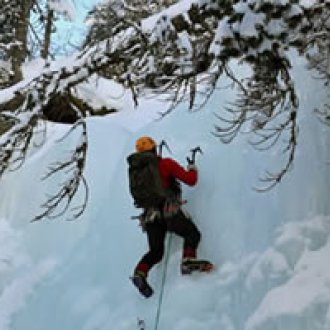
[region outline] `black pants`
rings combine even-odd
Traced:
[[[183,244],[184,251],[188,249],[196,250],[201,239],[201,235],[195,224],[192,221],[188,215],[187,217],[181,209],[175,216],[167,219],[158,219],[152,223],[147,224],[145,229],[148,237],[149,251],[143,256],[138,265],[137,270],[141,264],[148,265],[148,270],[153,266],[162,260],[164,253],[166,232],[168,231],[176,234],[184,239],[184,246]]]

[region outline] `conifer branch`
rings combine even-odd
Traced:
[[[79,189],[83,189],[83,200],[81,204],[72,208],[71,206],[72,219],[78,218],[84,211],[87,205],[89,193],[88,185],[83,173],[84,173],[87,153],[87,128],[85,120],[80,120],[70,130],[68,134],[81,127],[82,131],[80,139],[75,149],[71,154],[71,157],[65,161],[59,161],[51,166],[48,173],[44,176],[43,180],[47,179],[60,173],[64,174],[68,178],[61,184],[61,188],[54,194],[48,197],[47,201],[42,206],[43,210],[39,215],[35,216],[32,222],[40,220],[44,218],[54,219],[64,215],[69,209]],[[65,139],[66,135],[62,138]]]

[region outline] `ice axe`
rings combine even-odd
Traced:
[[[172,153],[170,148],[169,147],[169,146],[165,140],[162,140],[160,144],[159,145],[159,155],[162,156],[163,147],[165,146],[166,148],[169,152],[170,153]]]
[[[187,157],[187,161],[189,165],[194,164],[195,164],[196,155],[198,152],[202,154],[203,154],[202,150],[201,150],[200,146],[198,146],[190,150],[191,154],[191,158]]]

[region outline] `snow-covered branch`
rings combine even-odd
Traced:
[[[286,163],[278,172],[266,177],[270,187],[282,180],[294,159],[297,136],[297,118],[299,111],[299,102],[292,77],[288,51],[293,48],[308,59],[311,69],[317,71],[325,83],[329,83],[329,38],[330,23],[329,14],[330,4],[326,1],[297,1],[291,0],[273,1],[245,0],[229,1],[191,0],[174,2],[164,0],[159,14],[153,10],[143,12],[137,20],[134,8],[129,1],[120,6],[120,2],[114,2],[118,7],[107,7],[107,11],[115,19],[107,37],[107,29],[102,30],[102,37],[96,42],[86,41],[85,47],[75,58],[71,65],[67,64],[47,67],[23,88],[19,85],[12,87],[15,91],[11,100],[5,99],[0,108],[2,112],[8,110],[8,104],[14,104],[12,126],[0,139],[1,174],[19,160],[23,160],[32,135],[40,118],[44,118],[44,110],[55,95],[68,92],[95,73],[110,77],[131,90],[136,103],[141,94],[151,93],[167,95],[173,106],[188,99],[190,108],[196,107],[203,97],[207,100],[216,88],[218,79],[225,74],[239,90],[236,101],[226,109],[230,116],[226,118],[222,110],[218,115],[223,124],[217,125],[216,134],[225,142],[230,142],[241,130],[246,123],[250,123],[250,133],[258,139],[250,141],[258,148],[267,149],[279,142],[281,134],[289,134],[285,147]],[[77,175],[78,181],[68,181],[64,186],[74,188],[68,193],[64,188],[47,205],[49,210],[58,205],[57,201],[67,197],[69,205],[78,183],[84,177]],[[233,58],[251,67],[250,76],[242,78],[236,76],[231,66]],[[78,119],[89,115],[78,109]],[[54,168],[55,173],[67,167],[63,164]],[[96,28],[88,37],[92,38],[98,33]],[[101,15],[98,24],[104,26],[101,22],[105,17]],[[10,151],[16,149],[19,144],[20,153]],[[86,155],[76,150],[83,159]],[[28,118],[22,119],[24,112]]]

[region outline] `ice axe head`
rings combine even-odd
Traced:
[[[196,156],[196,152],[197,154],[198,152],[202,154],[203,154],[203,153],[200,147],[198,146],[190,150],[192,154],[191,157],[192,158],[187,158],[188,162],[188,163],[193,164],[195,163]]]
[[[163,147],[165,146],[167,150],[171,153],[172,153],[171,150],[168,145],[166,141],[164,140],[163,139],[159,145],[159,155],[162,156]]]

